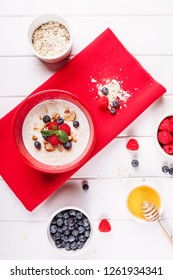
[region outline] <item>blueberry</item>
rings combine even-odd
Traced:
[[[55,216],[51,222],[51,224],[52,224],[56,225],[56,221],[57,221]]]
[[[74,120],[73,125],[75,128],[79,127],[80,123],[78,121],[75,121]]]
[[[62,218],[63,216],[63,212],[61,212],[57,214],[56,216],[57,220],[58,218]]]
[[[48,141],[46,140],[48,140],[48,136],[42,136],[44,140]]]
[[[57,226],[60,227],[63,225],[63,219],[61,218],[57,220]]]
[[[79,231],[76,229],[75,228],[72,232],[72,236],[73,234],[76,238],[79,234]]]
[[[139,161],[135,159],[133,161],[132,159],[131,165],[134,167],[138,167],[139,165]]]
[[[62,227],[58,227],[58,230],[57,231],[62,234],[63,232],[63,228]]]
[[[61,243],[61,248],[65,248],[65,244],[66,244],[63,240]]]
[[[113,116],[116,112],[116,109],[112,107],[110,110],[110,112]]]
[[[169,170],[169,174],[172,175],[173,175],[173,168],[172,166]]]
[[[43,117],[43,122],[46,123],[50,122],[51,120],[50,116],[46,115]]]
[[[79,220],[82,219],[83,215],[82,213],[78,211],[76,214],[76,218]]]
[[[85,230],[84,235],[87,239],[90,235],[90,231],[89,230]]]
[[[83,218],[83,225],[85,228],[89,226],[90,224],[88,219],[87,218]]]
[[[112,105],[114,108],[118,108],[119,106],[119,102],[120,101],[117,100],[113,101]]]
[[[63,144],[63,146],[65,149],[69,149],[73,146],[72,145],[71,141],[67,141],[69,142]]]
[[[70,242],[74,242],[75,240],[75,236],[71,234],[71,235],[68,236],[68,241]],[[82,241],[82,240],[81,239],[81,241]]]
[[[64,231],[68,229],[67,225],[63,225],[62,228],[63,232]]]
[[[73,226],[68,226],[68,229],[71,231],[75,229],[75,225]]]
[[[67,241],[68,243],[68,236],[63,234],[61,236],[61,240],[66,243]]]
[[[67,225],[68,223],[67,219],[64,220],[64,225]]]
[[[68,229],[64,231],[64,235],[65,235],[69,236],[70,234],[70,230]]]
[[[63,218],[66,219],[70,218],[69,217],[69,214],[66,210],[63,214]]]
[[[80,235],[79,237],[79,241],[85,242],[87,238],[83,235]]]
[[[81,235],[85,230],[86,229],[82,226],[79,226],[78,231]]]
[[[69,242],[68,241],[65,245],[65,250],[70,251],[71,249],[71,243]]]
[[[109,91],[109,90],[107,87],[103,87],[101,90],[101,91],[104,95],[108,95]]]
[[[74,209],[70,210],[69,211],[69,215],[72,216],[76,216],[76,210],[72,210]]]
[[[80,249],[84,246],[84,242],[78,241],[77,244],[77,248]]]
[[[163,166],[162,169],[163,172],[165,173],[169,172],[169,167],[167,166]]]
[[[71,243],[71,248],[72,250],[76,250],[77,248],[77,243],[75,241]]]
[[[61,239],[61,233],[57,232],[56,232],[54,236],[53,237],[53,238],[55,241]]]
[[[57,120],[57,123],[60,124],[64,123],[64,119],[61,117],[60,116]]]
[[[76,218],[72,217],[67,220],[68,222],[68,226],[70,226],[70,227],[75,225],[76,221]]]
[[[41,143],[39,141],[35,141],[34,144],[34,145],[36,148],[36,149],[40,150],[41,148]]]
[[[61,240],[57,240],[56,239],[55,244],[57,248],[61,248],[62,246],[62,241]]]
[[[82,185],[83,190],[85,190],[85,191],[89,189],[89,185],[85,183],[85,184]]]
[[[81,219],[77,221],[78,226],[82,225],[83,227],[83,223],[82,219]]]
[[[55,234],[56,233],[58,229],[56,225],[50,225],[50,232],[51,234]]]

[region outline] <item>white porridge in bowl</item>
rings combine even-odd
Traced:
[[[73,103],[69,101],[61,99],[55,98],[53,99],[48,99],[39,103],[32,108],[26,116],[23,123],[22,130],[22,136],[24,145],[26,149],[33,158],[42,163],[48,165],[56,166],[60,166],[68,164],[76,160],[85,150],[89,142],[90,136],[90,125],[86,116],[84,112],[77,106]]]

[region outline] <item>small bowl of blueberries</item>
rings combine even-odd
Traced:
[[[48,234],[48,238],[51,244],[56,250],[60,254],[68,256],[74,256],[82,253],[88,246],[90,242],[93,233],[93,229],[91,220],[88,215],[82,210],[76,207],[64,207],[54,212],[51,216],[48,222],[47,232]]]

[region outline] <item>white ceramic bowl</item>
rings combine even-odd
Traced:
[[[169,113],[162,115],[162,116],[158,121],[154,130],[154,141],[155,139],[156,146],[159,152],[165,157],[170,160],[173,160],[173,155],[170,155],[165,152],[162,147],[158,140],[157,136],[158,130],[160,124],[164,119],[168,117],[168,118],[173,116],[173,113]]]
[[[34,18],[31,23],[28,30],[28,40],[29,46],[33,53],[40,59],[45,62],[50,63],[55,63],[59,62],[64,59],[70,54],[72,47],[72,41],[73,39],[72,32],[69,25],[65,19],[65,18],[59,15],[53,14],[42,14],[44,15],[40,15]],[[35,30],[43,24],[47,23],[49,21],[54,21],[59,23],[63,25],[68,31],[70,35],[70,40],[68,46],[66,50],[60,54],[56,56],[44,56],[38,53],[34,48],[32,42],[32,37]]]
[[[147,183],[143,182],[145,183],[140,182],[139,184],[135,184],[133,187],[132,186],[128,192],[127,197],[127,209],[129,213],[131,218],[136,221],[139,222],[144,223],[148,223],[148,221],[139,217],[135,216],[130,210],[128,206],[128,198],[132,191],[137,188],[142,186],[150,188],[154,190],[160,197],[161,204],[160,207],[159,212],[160,216],[162,214],[164,205],[162,196],[160,190],[159,191],[158,187],[152,185],[154,184]]]
[[[86,212],[81,209],[77,207],[71,206],[67,206],[69,207],[64,207],[59,209],[52,214],[48,221],[47,227],[47,231],[48,239],[50,243],[56,251],[58,253],[63,256],[66,256],[71,257],[79,255],[86,251],[86,250],[89,246],[90,245],[93,234],[93,225],[91,220],[89,216]],[[74,210],[82,212],[86,217],[89,221],[90,225],[90,235],[86,241],[84,245],[81,249],[72,250],[68,251],[67,250],[63,248],[58,248],[55,244],[55,240],[54,242],[53,238],[50,233],[50,226],[53,219],[56,215],[65,210]]]

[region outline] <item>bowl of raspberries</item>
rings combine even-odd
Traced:
[[[51,216],[48,222],[47,231],[48,238],[50,243],[59,254],[72,256],[81,253],[87,248],[90,243],[93,231],[92,222],[88,215],[82,210],[77,207],[64,207],[54,212]]]
[[[157,128],[157,141],[160,147],[164,154],[165,155],[172,158],[173,156],[173,115],[169,114],[162,118],[162,119],[159,123],[158,127]]]

